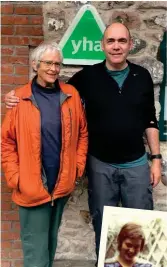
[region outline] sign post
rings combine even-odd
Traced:
[[[84,5],[79,11],[71,24],[64,35],[59,44],[62,50],[64,59],[63,64],[87,65],[91,65],[100,62],[104,59],[104,54],[101,48],[101,40],[103,33],[105,29],[105,26],[100,17],[97,11],[94,6],[90,5]]]

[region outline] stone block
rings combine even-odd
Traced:
[[[104,11],[102,10],[109,10],[113,8],[114,2],[115,1],[96,1],[90,4],[94,4],[92,5],[95,6],[96,9]]]
[[[165,1],[138,1],[136,4],[136,8],[141,9],[139,8],[152,9],[167,9],[167,2]]]
[[[44,15],[48,14],[48,16],[57,12],[57,10],[64,10],[66,8],[74,8],[76,5],[75,1],[47,1],[49,2],[44,2],[43,7],[43,11]]]
[[[59,19],[61,20],[59,20],[51,18],[51,19],[48,20],[48,30],[51,31],[57,31],[58,29],[62,29],[64,25],[65,21],[64,23],[64,20]]]
[[[162,11],[153,11],[149,10],[149,12],[146,12],[143,16],[143,20],[146,24],[147,28],[151,29],[156,28],[154,29],[159,29],[159,25],[160,26],[163,28],[167,28],[167,17],[166,12],[161,10]]]
[[[59,233],[58,242],[57,248],[56,250],[56,254],[63,253],[69,253],[70,251],[70,246],[71,248],[70,243],[70,239],[68,240],[69,239],[62,237]]]
[[[159,16],[155,18],[155,24],[162,26],[163,28],[167,28],[167,17],[166,13],[164,14],[161,15],[163,16]]]
[[[139,57],[134,58],[131,56],[129,56],[129,60],[146,68],[150,73],[152,77],[154,85],[155,84],[160,84],[162,82],[164,70],[163,72],[163,64],[155,59],[156,58],[151,57],[147,55],[144,55]]]
[[[80,240],[80,242],[76,241],[78,240],[73,240],[73,252],[75,253],[82,254],[84,254],[82,253],[87,251],[89,254],[89,248],[88,244],[85,243],[84,240]]]
[[[93,239],[91,240],[92,239],[87,240],[88,242],[88,243],[83,239],[72,239],[68,240],[65,238],[59,238],[59,242],[58,244],[56,256],[55,258],[58,259],[62,259],[81,260],[95,260],[95,248]]]
[[[51,2],[46,2],[43,6],[44,28],[43,26],[44,32],[45,40],[54,39],[58,42],[59,42],[67,29],[77,13],[79,9],[79,7],[77,3],[68,1],[52,1],[54,2],[49,1]]]
[[[159,101],[155,101],[156,117],[159,122],[160,115],[161,107],[161,106]]]
[[[49,2],[45,4],[44,5],[43,10],[43,14],[44,18],[53,18],[58,20],[59,19],[63,19],[65,15],[65,12],[61,6],[61,4],[59,5],[56,4],[59,2]]]
[[[82,224],[79,220],[75,221],[77,220],[70,221],[66,220],[68,221],[64,222],[64,226],[69,229],[73,228],[71,229],[77,229],[78,230],[83,228],[83,222]]]
[[[135,1],[113,1],[113,8],[118,8],[116,9],[121,8],[127,8],[132,6],[135,5]]]
[[[154,205],[154,209],[156,210],[165,211],[167,211],[167,187],[161,182],[154,188],[153,193]]]
[[[163,36],[164,32],[162,28],[161,30],[160,27],[158,30],[154,30],[150,29],[149,31],[145,31],[144,34],[147,40],[148,38],[150,39],[157,42],[161,42],[163,40]]]
[[[69,79],[70,78],[77,72],[82,69],[77,67],[76,68],[72,67],[71,67],[64,65],[61,69],[60,74],[59,76],[62,81],[67,82]]]
[[[167,159],[167,142],[166,141],[164,142],[160,142],[160,149],[162,156],[166,161]]]
[[[80,231],[74,227],[75,228],[65,228],[67,227],[64,228],[62,234],[63,232],[63,236],[64,236],[68,239],[74,238],[75,239]]]
[[[83,220],[86,224],[88,224],[92,221],[91,220],[90,212],[85,210],[80,210],[80,214]]]
[[[85,4],[81,2],[83,1],[58,1],[57,4],[57,6],[61,6],[62,9],[71,8],[76,8],[78,5]],[[88,2],[87,0],[86,2]],[[55,3],[56,5],[56,2]]]
[[[138,12],[134,11],[114,11],[112,15],[111,22],[113,22],[117,21],[123,23],[130,29],[135,29],[140,27],[141,23],[140,16]]]
[[[163,159],[162,162],[162,178],[161,178],[163,185],[167,186],[167,158],[165,159]],[[166,191],[167,193],[167,190]]]
[[[151,42],[149,42],[149,44],[147,48],[147,52],[151,57],[156,58],[157,56],[158,51],[159,47],[159,43]]]
[[[160,86],[159,85],[155,85],[154,88],[154,95],[155,101],[159,101],[160,90]]]
[[[133,47],[131,51],[130,52],[131,55],[137,54],[139,52],[143,49],[146,48],[147,44],[145,40],[143,40],[136,36],[132,36],[133,43]]]
[[[104,11],[108,10],[117,9],[123,8],[127,8],[135,4],[134,1],[90,1],[90,5],[91,4],[97,8],[99,10],[103,10],[101,11],[106,10]]]
[[[95,261],[91,261],[85,260],[81,261],[73,260],[74,261],[68,260],[56,260],[53,265],[53,267],[94,267],[95,265]]]
[[[70,77],[80,70],[83,69],[79,66],[75,66],[77,67],[71,66],[62,65],[64,66],[61,68],[60,75],[64,76],[62,75]]]
[[[78,2],[84,5],[87,4],[91,3],[90,2],[89,0],[82,0],[78,1],[75,2]]]

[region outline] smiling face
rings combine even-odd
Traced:
[[[142,244],[142,240],[140,239],[134,239],[126,238],[122,243],[122,244],[119,250],[120,254],[119,252],[120,257],[123,261],[131,263],[134,262],[134,259],[141,250]]]
[[[49,85],[52,85],[56,80],[57,79],[60,72],[60,67],[62,60],[59,51],[46,50],[40,59],[38,64],[35,63],[37,62],[33,62],[33,67],[37,72],[37,81],[41,86],[45,87]],[[50,64],[53,62],[55,64]]]
[[[123,24],[119,23],[113,23],[113,24],[109,26],[106,30],[104,34],[101,45],[102,45],[102,49],[104,52],[106,56],[106,64],[107,68],[111,70],[123,69],[127,66],[126,59],[128,55],[128,54],[132,47],[132,41],[128,30]]]

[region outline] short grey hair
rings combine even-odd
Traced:
[[[55,41],[45,41],[43,42],[37,47],[32,51],[31,55],[30,59],[31,57],[31,62],[33,62],[33,60],[36,64],[37,68],[39,67],[39,59],[40,61],[42,57],[45,52],[49,50],[53,52],[59,52],[61,59],[63,62],[63,57],[61,49]],[[35,69],[34,71],[33,69],[34,74],[36,73]]]

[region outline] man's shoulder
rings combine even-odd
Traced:
[[[72,85],[76,86],[77,90],[79,90],[81,94],[81,92],[84,87],[84,91],[85,91],[87,87],[84,86],[88,84],[86,83],[91,83],[92,79],[93,81],[92,77],[95,77],[95,79],[98,75],[98,71],[100,74],[100,68],[102,64],[103,63],[96,63],[98,64],[91,65],[87,65],[83,66],[83,68],[75,73],[68,81],[68,84],[72,84]]]
[[[138,64],[134,63],[130,61],[128,61],[129,66],[131,70],[141,73],[145,74],[149,74],[148,68],[147,70],[145,67],[144,67]]]
[[[73,85],[69,84],[59,81],[59,83],[60,87],[63,92],[64,93],[68,95],[69,94],[74,95],[78,95],[78,91],[77,90]]]
[[[93,70],[97,71],[99,69],[104,68],[104,61],[91,65],[85,65],[81,71],[81,72],[86,73],[90,73],[90,71],[95,71]]]

